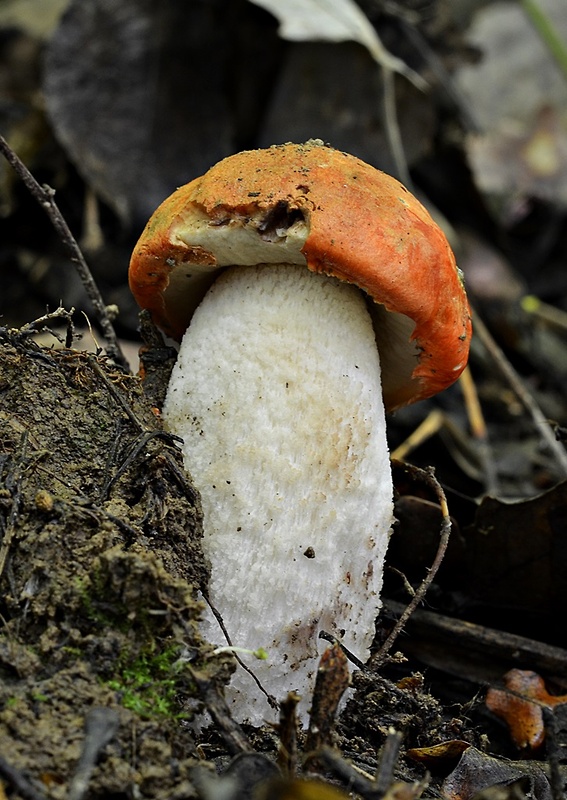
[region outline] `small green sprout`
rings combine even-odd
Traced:
[[[259,660],[268,660],[269,654],[264,648],[260,647],[255,650],[252,650],[244,648],[231,646],[217,647],[213,652],[213,655],[218,655],[226,653],[233,654],[240,654],[251,655]]]

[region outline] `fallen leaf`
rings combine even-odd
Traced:
[[[487,693],[485,704],[491,712],[506,722],[512,739],[520,750],[536,750],[543,744],[545,737],[545,730],[542,707],[552,708],[557,705],[567,703],[567,695],[557,696],[548,694],[543,677],[532,671],[513,669],[504,675],[504,689],[490,688]]]
[[[48,46],[45,62],[44,91],[48,113],[57,136],[84,179],[125,223],[143,223],[158,205],[172,191],[229,153],[231,149],[231,118],[225,93],[228,22],[218,26],[210,4],[155,4],[147,0],[89,0],[73,0]]]
[[[406,754],[408,758],[425,764],[433,768],[441,762],[452,761],[459,759],[463,752],[471,746],[468,742],[460,740],[449,740],[436,745],[409,749]]]
[[[383,171],[395,173],[397,167],[392,155],[384,128],[384,116],[380,101],[382,80],[375,63],[367,50],[352,42],[317,42],[293,42],[287,45],[285,58],[279,69],[262,122],[258,145],[264,146],[283,141],[305,141],[315,135],[338,149],[348,151]],[[408,165],[413,165],[431,152],[436,128],[432,99],[405,80],[396,81],[396,105],[397,119]]]
[[[352,0],[287,0],[283,3],[279,0],[250,0],[271,13],[280,21],[279,33],[282,38],[292,41],[328,41],[337,42],[354,41],[364,46],[369,52],[377,63],[390,70],[403,75],[417,87],[423,89],[427,88],[425,81],[401,60],[394,56],[385,49],[375,29],[357,4]]]
[[[443,783],[441,795],[444,800],[470,800],[485,791],[493,787],[509,787],[517,781],[525,782],[524,793],[536,800],[551,800],[551,793],[549,783],[543,771],[535,764],[528,762],[508,762],[487,755],[473,747],[469,747],[463,754],[457,766]]]

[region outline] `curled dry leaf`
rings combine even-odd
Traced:
[[[409,749],[406,754],[411,759],[422,763],[432,767],[438,766],[440,762],[455,761],[471,746],[468,742],[462,740],[452,739],[435,745]]]
[[[489,710],[506,722],[513,740],[517,747],[523,750],[535,750],[543,744],[545,737],[545,729],[543,719],[543,707],[551,708],[560,704],[567,703],[567,695],[558,696],[550,695],[541,676],[532,671],[513,669],[504,675],[504,689],[490,688],[487,694],[486,703]]]
[[[504,789],[520,781],[525,794],[520,796],[534,798],[534,800],[552,800],[549,782],[542,769],[536,764],[528,762],[509,762],[486,755],[474,747],[469,747],[463,754],[457,766],[444,782],[440,793],[443,800],[470,800],[483,796],[487,798],[487,794],[480,795],[493,787]],[[504,794],[505,799],[514,796]]]

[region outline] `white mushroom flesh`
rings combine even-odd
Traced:
[[[267,693],[280,701],[293,689],[301,695],[300,716],[305,722],[319,657],[326,645],[317,637],[321,629],[335,636],[361,660],[367,658],[379,606],[383,564],[392,520],[392,488],[380,380],[380,367],[373,326],[361,291],[293,264],[229,268],[213,285],[196,311],[181,345],[162,414],[169,429],[182,438],[185,464],[201,494],[204,518],[204,548],[211,565],[210,600],[221,615],[233,646],[254,650],[261,647],[268,651],[267,662],[243,656]],[[239,667],[226,694],[235,718],[258,724],[277,716],[248,672]],[[226,644],[213,614],[207,613],[203,631],[210,641]]]

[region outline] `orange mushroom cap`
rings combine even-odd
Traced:
[[[305,231],[300,250],[309,269],[357,285],[381,308],[393,313],[378,315],[377,337],[382,366],[384,401],[388,410],[434,395],[455,381],[466,366],[471,336],[471,317],[462,279],[446,237],[419,201],[397,180],[350,155],[312,141],[305,144],[287,144],[238,153],[228,157],[166,199],[150,219],[134,251],[129,270],[130,287],[140,307],[149,310],[155,323],[171,337],[180,341],[201,298],[222,268],[229,265],[202,237],[192,240],[193,219],[211,230],[213,241],[215,231],[249,228],[264,242],[281,242],[298,223]],[[401,339],[409,367],[400,367]],[[390,328],[395,342],[388,342]],[[400,325],[403,317],[412,322]]]

